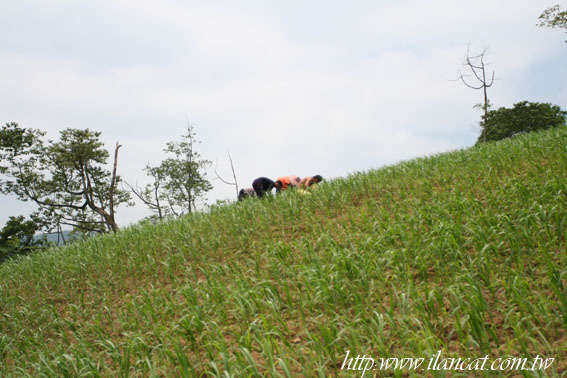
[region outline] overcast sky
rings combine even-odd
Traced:
[[[0,0],[0,123],[17,122],[22,126],[46,130],[50,139],[58,139],[59,131],[69,127],[101,131],[108,150],[120,141],[119,174],[128,182],[143,184],[149,182],[142,169],[147,163],[158,165],[164,157],[163,149],[168,141],[179,140],[190,121],[202,143],[196,147],[203,157],[218,163],[218,171],[227,179],[232,178],[227,153],[232,155],[240,187],[248,187],[256,176],[276,177],[291,174],[302,176],[318,174],[330,179],[412,158],[472,146],[479,133],[480,111],[472,106],[482,101],[482,94],[456,81],[469,43],[472,54],[489,47],[488,60],[498,79],[489,90],[489,99],[495,107],[510,106],[519,101],[551,102],[567,110],[567,48],[565,32],[537,27],[538,17],[544,9],[559,2],[543,0],[315,1],[242,1],[106,0],[90,1]],[[1,196],[0,228],[9,216],[27,213],[34,206]],[[119,207],[116,220],[123,226],[150,215],[142,204],[133,208]],[[215,180],[212,168],[208,175],[215,188],[208,194],[208,203],[235,197],[234,188]]]

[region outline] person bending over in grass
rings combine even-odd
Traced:
[[[271,179],[264,177],[259,177],[253,181],[252,186],[256,196],[260,198],[264,196],[265,193],[269,193],[274,188],[275,184]]]
[[[238,200],[241,201],[245,198],[252,197],[256,196],[256,193],[253,188],[244,188],[240,190],[238,196]]]
[[[320,175],[317,175],[313,176],[309,176],[304,178],[300,180],[299,186],[302,188],[308,188],[323,181],[323,177]]]
[[[294,175],[278,177],[275,183],[275,186],[278,193],[282,190],[288,189],[288,188],[292,187],[294,188],[299,186],[300,179],[299,177]]]

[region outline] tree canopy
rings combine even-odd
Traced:
[[[567,117],[567,111],[562,111],[559,106],[546,103],[530,102],[524,101],[515,104],[512,109],[503,107],[490,111],[483,115],[481,123],[482,131],[476,143],[486,141],[493,141],[503,139],[517,134],[546,129],[553,127],[564,125]]]
[[[118,229],[114,208],[130,199],[129,193],[119,189],[115,184],[121,180],[116,173],[117,158],[119,145],[117,143],[114,159],[114,170],[111,172],[105,168],[109,154],[100,140],[100,132],[70,128],[60,131],[60,141],[44,140],[45,133],[39,130],[21,127],[16,123],[8,123],[0,131],[0,175],[0,193],[16,195],[20,200],[34,202],[39,206],[35,216],[41,217],[45,229],[52,229],[61,225],[67,225],[84,232],[103,232]]]
[[[561,10],[561,6],[558,4],[545,9],[539,17],[539,21],[538,26],[550,28],[555,29],[564,29],[567,34],[567,10]]]

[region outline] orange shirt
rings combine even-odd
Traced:
[[[287,189],[289,185],[290,186],[298,186],[300,181],[300,177],[293,175],[289,175],[291,176],[285,176],[277,178],[276,181],[278,181],[282,182],[282,189]]]

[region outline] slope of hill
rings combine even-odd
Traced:
[[[556,358],[544,374],[566,373],[567,327],[567,247],[567,127],[455,152],[410,161],[324,183],[307,196],[291,192],[264,200],[250,200],[213,209],[209,214],[197,214],[157,225],[142,225],[0,265],[0,376],[156,375],[161,376],[224,375],[361,375],[362,370],[345,370],[367,360],[347,360],[358,355],[375,358],[426,358],[421,370],[404,370],[403,374],[422,375],[432,357],[450,358],[488,358],[488,362],[509,357],[530,358]],[[452,376],[480,375],[480,371],[453,371]],[[395,373],[374,367],[373,374],[390,376]],[[534,374],[508,369],[505,375]],[[447,374],[441,369],[427,374]]]

